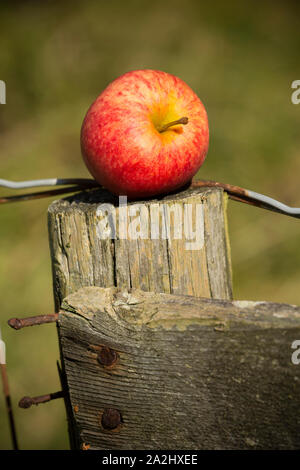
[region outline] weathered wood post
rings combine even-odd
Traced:
[[[82,287],[92,286],[107,287],[115,286],[127,289],[136,288],[148,291],[223,299],[232,299],[231,271],[226,219],[226,195],[221,189],[191,189],[158,199],[125,204],[125,200],[120,201],[104,190],[89,191],[51,204],[48,211],[50,247],[52,260],[54,292],[56,311],[60,309],[62,300]],[[78,447],[80,439],[75,415],[68,401],[69,427],[72,447]],[[64,340],[59,329],[59,338],[62,344],[62,360],[64,379],[72,396],[68,374],[65,374]],[[157,436],[158,443],[161,436]]]
[[[48,209],[50,246],[52,261],[55,303],[58,310],[63,298],[82,287],[88,286],[138,288],[147,291],[161,292],[211,298],[232,299],[231,271],[226,218],[226,202],[227,196],[221,189],[193,189],[159,199],[128,203],[122,199],[119,206],[119,200],[104,190],[91,191],[55,202]]]
[[[300,449],[300,365],[293,364],[291,360],[293,342],[300,337],[300,308],[284,304],[206,299],[170,294],[151,293],[133,289],[129,291],[110,288],[87,287],[69,295],[63,304],[59,318],[59,329],[74,418],[72,431],[77,447],[90,445],[94,449]]]

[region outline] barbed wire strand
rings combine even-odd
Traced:
[[[0,197],[0,204],[49,197],[61,194],[65,194],[94,188],[103,189],[94,179],[74,178],[51,178],[49,179],[30,180],[19,182],[9,180],[0,179],[0,187],[12,189],[27,189],[36,187],[51,186],[71,186],[64,188],[58,188],[50,190],[12,196]],[[190,184],[190,188],[207,187],[218,187],[223,189],[231,199],[241,202],[296,218],[300,218],[300,208],[291,207],[268,196],[243,188],[229,184],[206,180],[193,180]]]

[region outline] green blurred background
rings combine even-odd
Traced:
[[[299,174],[300,170],[300,107],[291,103],[291,82],[300,78],[300,24],[300,5],[296,2],[205,2],[185,0],[117,1],[81,1],[1,2],[0,57],[0,78],[7,84],[7,105],[0,105],[0,178],[19,180],[50,177],[89,177],[80,156],[79,135],[82,120],[89,105],[109,82],[126,71],[143,68],[161,69],[179,76],[195,90],[207,108],[211,132],[210,150],[207,159],[198,176],[238,185],[272,196],[287,203],[300,206]],[[8,370],[21,449],[68,449],[66,421],[63,403],[61,399],[26,411],[17,408],[17,402],[24,395],[37,395],[60,390],[56,364],[59,355],[54,325],[14,332],[5,324],[12,315],[24,316],[53,312],[50,262],[48,246],[46,215],[51,199],[0,206],[0,296],[1,300],[0,323],[8,351]],[[230,201],[228,210],[232,254],[235,298],[266,300],[300,304],[300,221]],[[2,393],[0,399],[0,449],[10,449],[9,430]],[[9,193],[1,189],[0,196]]]

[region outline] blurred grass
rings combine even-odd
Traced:
[[[198,177],[236,184],[266,194],[300,207],[299,175],[300,171],[300,106],[291,105],[291,82],[300,77],[299,62],[300,39],[299,32],[300,5],[296,1],[248,3],[240,2],[207,2],[170,0],[134,1],[114,1],[108,2],[49,1],[1,2],[0,57],[0,78],[7,83],[7,104],[0,107],[0,177],[18,180],[48,177],[84,177],[88,175],[80,156],[79,135],[82,120],[89,105],[110,81],[128,70],[143,68],[161,69],[179,76],[195,90],[207,108],[211,132],[210,151]],[[1,324],[8,351],[8,369],[21,449],[68,449],[66,421],[62,399],[26,411],[17,409],[17,400],[24,395],[38,395],[60,389],[55,362],[59,358],[55,327],[50,325],[17,333],[8,329],[5,321],[14,315],[23,316],[51,312],[53,308],[50,265],[45,214],[50,200],[0,206],[0,266]],[[299,221],[234,202],[229,203],[229,225],[233,258],[234,292],[236,298],[260,299],[300,304],[299,276],[300,272]],[[0,449],[10,448],[9,430],[2,397],[0,403]]]

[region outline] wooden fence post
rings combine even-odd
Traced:
[[[120,208],[118,199],[113,197],[106,190],[92,191],[54,202],[49,208],[48,213],[50,246],[52,262],[55,301],[57,311],[63,298],[82,287],[86,286],[139,288],[146,291],[191,295],[198,297],[232,299],[231,270],[226,218],[226,204],[227,196],[221,189],[195,189],[158,199],[131,203]],[[107,222],[117,221],[116,239],[107,237]],[[140,221],[143,226],[142,238],[134,239],[135,229]],[[107,208],[111,215],[105,219],[104,212]]]
[[[95,190],[78,194],[51,204],[48,211],[49,236],[52,264],[55,305],[58,312],[65,297],[75,292],[82,287],[92,286],[107,287],[115,286],[126,289],[137,288],[148,291],[187,295],[211,298],[232,299],[232,291],[230,253],[227,233],[226,212],[227,195],[221,190],[209,188],[188,190],[161,198],[139,202],[131,202],[126,206],[124,200],[120,201],[104,190]],[[70,398],[67,393],[67,409],[71,446],[78,447],[78,438]],[[63,383],[69,383],[65,373],[65,352],[61,349]],[[115,227],[116,231],[107,236],[109,230]],[[140,238],[135,235],[141,229]],[[59,340],[61,343],[61,334],[59,329]]]
[[[112,449],[300,449],[299,425],[300,421],[300,366],[292,363],[292,343],[300,337],[300,308],[284,304],[257,302],[218,300],[146,292],[134,289],[129,291],[111,288],[86,287],[68,296],[63,303],[58,322],[66,375],[70,393],[73,439],[77,448]]]

